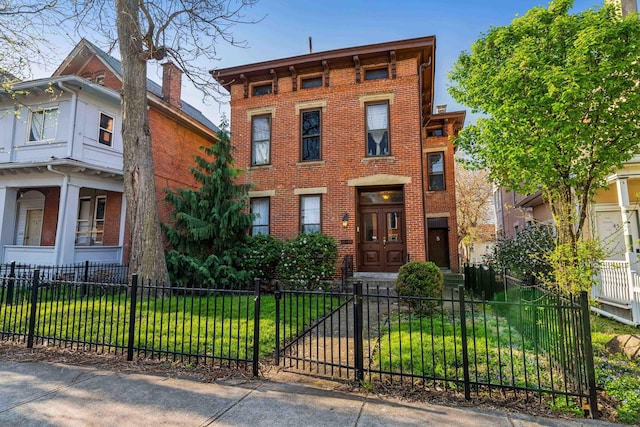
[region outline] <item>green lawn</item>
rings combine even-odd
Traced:
[[[252,358],[254,326],[254,295],[172,296],[168,298],[146,298],[138,301],[136,308],[134,346],[152,353],[169,353],[192,354],[211,357],[247,360]],[[81,297],[78,292],[60,293],[56,296],[47,291],[42,294],[43,300],[37,306],[36,336],[47,337],[57,340],[89,343],[89,346],[104,350],[108,346],[123,348],[127,345],[130,319],[129,302],[124,293]],[[272,354],[275,348],[275,320],[276,302],[273,295],[262,295],[260,307],[259,356],[264,357]],[[324,298],[320,302],[317,296],[307,295],[305,299],[305,310],[292,310],[288,305],[297,304],[284,297],[281,302],[281,311],[287,314],[288,320],[304,326],[330,309],[335,300]],[[0,304],[0,330],[27,334],[29,310],[26,298],[17,298],[17,302],[12,305]],[[282,339],[286,338],[282,327]]]

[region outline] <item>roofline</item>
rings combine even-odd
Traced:
[[[26,81],[18,82],[10,85],[10,90],[22,90],[37,87],[47,87],[52,84],[65,83],[74,83],[78,85],[87,87],[120,103],[120,95],[118,91],[91,82],[81,77],[74,75],[69,75],[67,76],[58,76]],[[0,92],[5,92],[5,90],[0,90]]]
[[[219,141],[219,139],[216,132],[182,110],[175,107],[163,99],[155,95],[149,91],[147,91],[147,99],[149,102],[150,106],[152,106],[162,114],[168,117],[181,120],[187,128],[191,130],[214,143]]]
[[[57,166],[80,167],[119,176],[123,176],[123,170],[104,167],[97,165],[70,159],[62,158],[52,158],[54,159],[42,162],[22,162],[0,163],[0,171],[7,170],[16,169],[39,168],[49,166]]]
[[[435,35],[424,37],[388,42],[351,47],[319,52],[272,60],[256,63],[225,68],[209,70],[213,77],[221,84],[230,84],[219,77],[243,73],[258,72],[275,68],[287,68],[292,65],[299,65],[309,63],[316,63],[323,60],[327,60],[339,58],[347,58],[354,55],[372,55],[387,50],[404,50],[428,47],[435,47]]]

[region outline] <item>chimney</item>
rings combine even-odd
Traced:
[[[436,108],[436,113],[439,114],[446,113],[447,109],[447,105],[445,104],[441,105],[437,105]]]
[[[164,99],[172,105],[180,109],[181,109],[181,87],[182,71],[174,64],[170,60],[162,65],[163,69],[162,88],[162,95]]]

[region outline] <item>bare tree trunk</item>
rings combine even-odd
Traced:
[[[123,87],[121,94],[123,118],[122,132],[124,149],[124,188],[126,200],[131,242],[130,259],[130,271],[144,278],[153,280],[166,285],[169,281],[164,253],[155,186],[151,136],[148,121],[146,84],[147,76],[147,56],[143,50],[143,37],[140,31],[138,13],[138,0],[116,0],[117,28],[121,55]]]

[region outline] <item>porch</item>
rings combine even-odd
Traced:
[[[592,298],[597,303],[597,307],[591,307],[595,312],[623,323],[635,326],[640,326],[640,275],[636,269],[627,261],[606,260],[601,262],[598,280],[599,284],[592,288]]]

